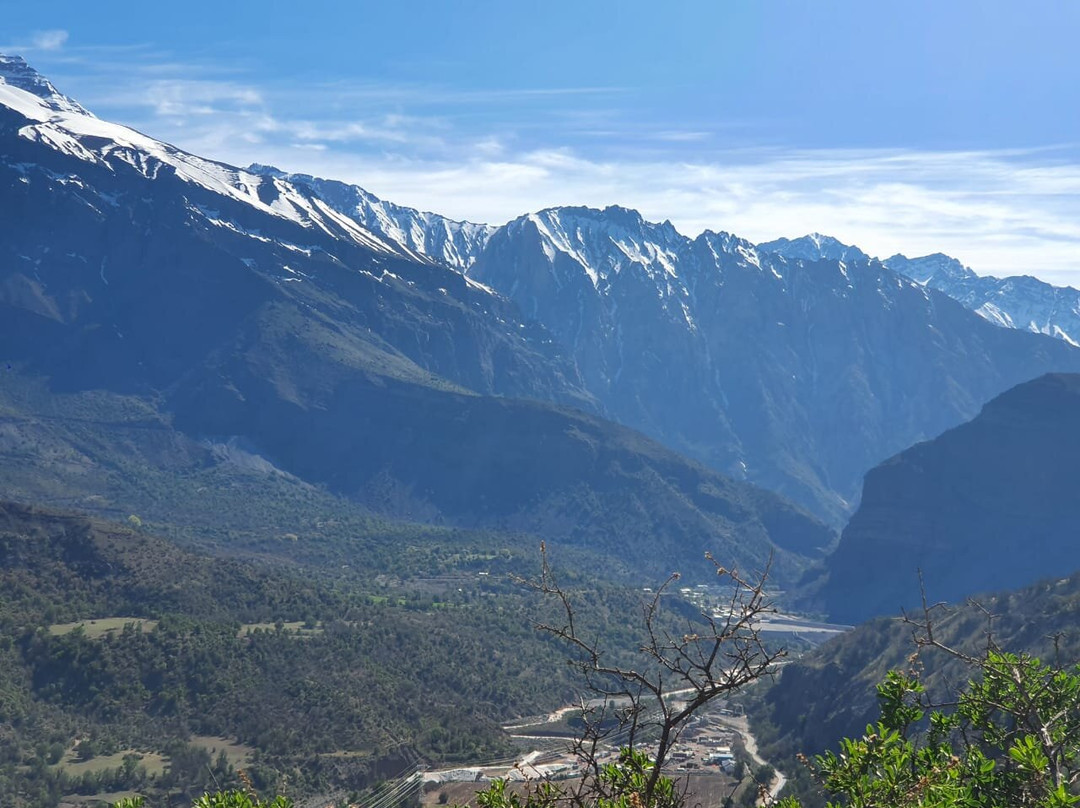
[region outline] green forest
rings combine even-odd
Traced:
[[[0,507],[0,645],[0,804],[38,808],[56,806],[63,795],[113,795],[134,792],[196,796],[210,785],[235,785],[239,765],[265,794],[286,788],[292,797],[337,789],[357,793],[418,763],[450,763],[505,756],[511,752],[498,726],[509,718],[543,711],[574,697],[578,684],[562,662],[563,650],[532,627],[544,608],[535,595],[507,579],[507,554],[479,546],[444,552],[433,546],[430,555],[456,559],[456,571],[408,578],[343,573],[339,567],[213,557],[180,549],[131,522],[121,525],[15,505]],[[608,615],[634,608],[636,595],[623,588],[599,586],[587,602],[591,621],[600,627]],[[612,645],[630,647],[633,638],[612,636]]]

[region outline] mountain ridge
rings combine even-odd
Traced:
[[[887,266],[933,288],[944,292],[989,321],[1001,326],[1050,335],[1074,345],[1080,345],[1080,289],[1054,286],[1031,276],[1021,275],[1000,278],[978,275],[955,259],[937,253],[924,257],[911,259],[899,254],[884,260]]]
[[[1067,286],[1055,286],[1028,275],[1014,275],[1001,278],[977,274],[953,257],[938,252],[912,259],[898,253],[881,261],[885,266],[923,285],[945,293],[995,325],[1049,335],[1075,346],[1080,344],[1080,290]],[[856,247],[844,244],[835,238],[818,234],[811,234],[795,239],[783,238],[757,245],[762,250],[805,260],[829,259],[844,260],[853,257],[869,260],[868,256]]]
[[[467,274],[514,301],[526,316],[538,320],[568,348],[588,389],[612,416],[719,470],[778,491],[838,524],[856,501],[863,471],[888,455],[970,417],[985,398],[1029,377],[1032,370],[1076,369],[1073,349],[995,328],[947,296],[920,285],[853,251],[849,261],[792,258],[762,250],[735,235],[707,232],[691,240],[670,226],[647,222],[636,212],[613,206],[605,209],[554,208],[520,217],[496,230]],[[928,407],[926,395],[939,397]]]
[[[491,225],[453,220],[435,213],[414,209],[381,199],[357,185],[300,174],[284,172],[272,166],[253,164],[247,168],[255,174],[280,178],[293,184],[307,186],[340,213],[355,219],[370,230],[394,241],[425,257],[441,261],[462,272],[469,268],[495,228]]]
[[[757,244],[757,248],[765,252],[780,254],[787,258],[814,261],[821,259],[843,261],[868,261],[872,258],[856,246],[845,244],[833,237],[816,233],[812,233],[794,239],[782,238]]]

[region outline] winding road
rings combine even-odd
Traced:
[[[750,731],[746,716],[732,717],[725,716],[719,721],[738,732],[742,738],[745,749],[754,762],[760,766],[771,765],[759,754],[756,740]],[[777,800],[780,793],[786,784],[787,778],[778,770],[774,769],[775,775],[769,786],[767,799],[758,801],[758,805],[771,805]]]

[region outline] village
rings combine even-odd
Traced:
[[[580,705],[563,707],[547,715],[526,718],[502,727],[522,748],[522,755],[479,765],[419,773],[424,803],[468,803],[473,795],[495,780],[505,780],[522,789],[541,781],[572,780],[580,775],[582,762],[573,752],[572,741],[581,734],[581,709],[597,711],[605,707],[602,699],[591,699]],[[740,706],[722,700],[691,718],[681,731],[664,764],[664,773],[679,780],[702,805],[723,803],[723,797],[731,793],[746,773],[765,766]],[[761,617],[755,627],[759,632],[808,649],[851,627],[810,620],[776,610]],[[729,593],[714,585],[699,584],[681,587],[670,593],[716,621],[724,621],[729,615]],[[617,732],[608,737],[596,757],[600,764],[615,761],[628,736]],[[775,772],[769,790],[775,796],[783,786],[786,778]],[[608,708],[618,706],[617,700],[607,702]],[[653,594],[653,589],[644,588],[645,596]]]
[[[486,783],[496,779],[512,781],[553,780],[568,779],[578,775],[579,762],[570,749],[573,732],[564,733],[566,713],[561,710],[536,723],[524,723],[506,727],[515,739],[528,745],[545,747],[540,749],[533,748],[515,760],[497,761],[482,765],[421,773],[423,781],[432,783],[469,782]],[[734,750],[742,747],[740,733],[725,722],[733,713],[725,708],[715,714],[697,717],[683,732],[667,763],[668,768],[675,773],[696,772],[732,773],[737,762]],[[617,758],[618,749],[613,745],[599,755],[602,763]]]

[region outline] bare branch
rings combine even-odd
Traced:
[[[760,630],[762,616],[776,612],[764,591],[772,559],[760,575],[748,578],[708,557],[718,578],[731,588],[723,609],[712,613],[704,608],[695,623],[687,619],[685,632],[674,631],[663,610],[664,599],[681,576],[673,572],[642,606],[643,640],[639,648],[641,665],[627,666],[609,662],[597,638],[584,635],[572,598],[556,579],[542,543],[540,578],[518,581],[557,603],[559,620],[540,624],[536,627],[566,643],[575,656],[569,662],[582,672],[589,690],[603,699],[601,706],[582,700],[583,734],[574,742],[573,751],[580,761],[583,775],[570,802],[584,806],[587,797],[603,796],[601,753],[616,744],[632,750],[648,742],[652,763],[640,798],[643,806],[652,807],[662,768],[687,721],[716,698],[732,693],[771,672],[786,652],[765,646]],[[611,714],[610,699],[618,699],[626,704],[615,717]]]

